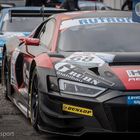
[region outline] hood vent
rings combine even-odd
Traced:
[[[96,75],[100,76],[98,69],[100,68],[97,67],[93,67],[95,68],[89,68],[89,70],[90,70],[96,74]]]

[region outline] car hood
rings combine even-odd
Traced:
[[[27,36],[31,33],[29,32],[3,32],[5,33],[1,33],[0,36],[0,46],[3,46],[9,38],[16,36]]]
[[[140,61],[140,55],[137,53],[102,53],[82,52],[77,52],[65,57],[66,58],[60,61],[55,64],[55,68],[58,79],[59,78],[75,81],[96,86],[98,86],[115,90],[140,90],[140,64],[139,59]]]

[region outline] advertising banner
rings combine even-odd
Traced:
[[[136,22],[140,22],[140,0],[133,0],[133,21]]]

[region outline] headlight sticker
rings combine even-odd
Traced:
[[[85,84],[77,82],[70,81],[68,80],[64,80],[60,79],[59,82],[59,86],[61,93],[72,95],[74,95],[86,97],[96,97],[101,94],[107,89],[96,86]]]

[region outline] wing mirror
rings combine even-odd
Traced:
[[[20,38],[20,41],[25,43],[25,45],[38,46],[40,45],[40,40],[35,38]]]

